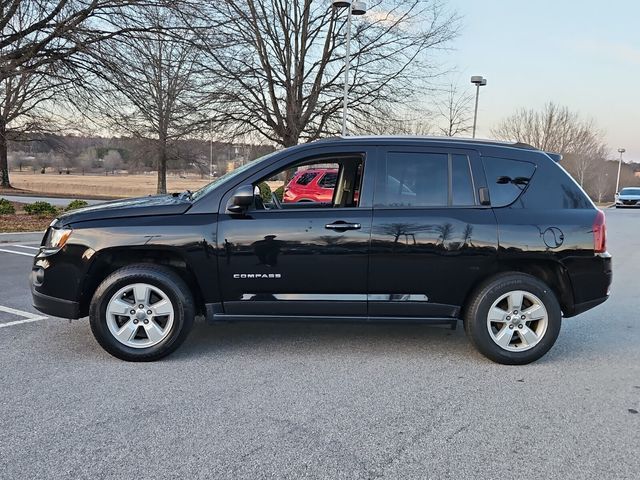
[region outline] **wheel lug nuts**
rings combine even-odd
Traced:
[[[526,316],[524,315],[522,315],[521,318],[523,320],[525,320]]]
[[[141,309],[145,307],[144,306],[143,304],[139,304],[139,308]]]
[[[506,320],[509,321],[511,320],[511,316],[506,316]]]
[[[514,329],[514,325],[512,324],[510,325],[509,326],[510,329]]]
[[[515,309],[513,313],[515,314],[513,315],[515,315],[519,314],[518,313],[517,309],[516,311]]]
[[[134,319],[133,322],[134,324],[138,324],[138,320],[136,319]]]
[[[150,315],[152,314],[152,311],[151,310],[147,310],[147,314]]]
[[[519,329],[522,329],[523,327],[522,323],[521,325],[520,323],[518,326]]]
[[[149,322],[148,318],[147,320],[146,318],[144,321],[144,324],[148,324]]]
[[[131,315],[135,314],[135,310],[130,310],[130,314],[133,314]]]

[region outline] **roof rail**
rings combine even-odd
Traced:
[[[562,154],[558,153],[550,152],[545,152],[551,159],[557,163],[559,163],[562,159],[563,158]]]

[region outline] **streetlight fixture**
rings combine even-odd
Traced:
[[[618,148],[617,152],[618,151],[620,155],[619,158],[619,166],[617,175],[617,179],[615,193],[617,195],[619,191],[619,186],[621,170],[622,158],[623,154],[627,151],[623,148]]]
[[[350,57],[351,29],[352,17],[354,15],[364,15],[366,12],[366,3],[361,1],[343,0],[333,0],[333,6],[338,9],[348,8],[346,46],[345,61],[344,84],[343,103],[342,136],[347,136],[348,95],[349,81]]]
[[[480,76],[471,76],[471,83],[476,85],[476,92],[475,105],[473,125],[473,130],[472,137],[475,138],[476,134],[477,115],[478,109],[479,91],[481,86],[487,85],[487,79]]]

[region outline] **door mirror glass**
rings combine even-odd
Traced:
[[[242,213],[248,209],[253,203],[254,199],[254,188],[251,184],[238,187],[229,201],[227,206],[227,210],[232,213]]]

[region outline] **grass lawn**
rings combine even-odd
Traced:
[[[67,174],[48,173],[44,174],[10,171],[10,179],[12,186],[19,191],[0,191],[0,193],[13,194],[25,193],[46,196],[52,196],[78,198],[90,198],[105,199],[144,196],[156,194],[157,178],[156,174],[143,174],[92,175]],[[167,188],[169,192],[181,192],[185,190],[195,191],[210,182],[210,179],[194,176],[184,178],[168,174],[167,181]]]

